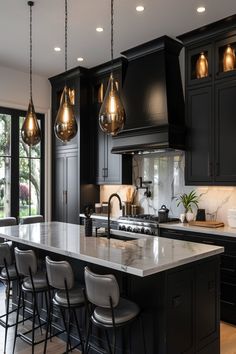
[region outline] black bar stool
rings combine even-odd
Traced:
[[[10,311],[10,298],[11,284],[13,281],[17,281],[18,277],[17,278],[17,273],[15,265],[12,260],[12,255],[10,247],[8,243],[1,243],[0,246],[0,265],[1,271],[0,276],[0,280],[6,287],[6,313],[0,316],[0,325],[4,327],[5,329],[4,349],[3,353],[6,353],[6,348],[8,329],[9,328],[15,325],[15,323],[11,324],[9,324],[9,315],[16,311],[18,309],[14,309]]]
[[[0,218],[0,227],[5,226],[13,226],[17,224],[17,221],[15,217],[7,217],[3,218]]]
[[[46,258],[46,262],[47,276],[49,285],[55,292],[53,298],[50,297],[50,311],[49,320],[47,324],[45,347],[44,348],[44,354],[46,353],[47,345],[47,340],[59,334],[57,333],[52,335],[50,332],[50,337],[48,337],[48,333],[51,325],[53,310],[53,305],[59,308],[62,316],[63,322],[65,328],[66,329],[62,331],[67,333],[66,353],[72,350],[81,345],[81,349],[83,354],[84,354],[84,345],[80,327],[76,312],[76,308],[77,309],[84,307],[84,296],[82,288],[74,287],[74,276],[73,271],[70,265],[67,261],[54,261],[47,257]],[[74,318],[75,323],[79,337],[79,343],[72,348],[70,343],[71,325],[71,320]],[[66,321],[66,312],[68,315],[68,321]]]
[[[85,267],[86,298],[92,306],[86,306],[89,313],[89,319],[90,319],[86,342],[85,350],[86,354],[88,353],[91,347],[100,353],[104,353],[104,350],[90,343],[90,339],[92,324],[100,328],[104,329],[108,347],[108,354],[115,354],[116,348],[116,328],[126,326],[136,319],[139,319],[143,338],[144,353],[146,353],[146,349],[145,340],[141,316],[140,315],[140,309],[136,303],[120,297],[120,292],[118,283],[114,275],[110,274],[104,275],[95,274],[87,267]],[[112,328],[113,342],[111,346],[107,330]]]
[[[27,224],[40,223],[44,221],[44,219],[42,215],[33,215],[35,216],[30,216],[22,217],[20,220],[20,224]]]
[[[37,261],[36,256],[33,250],[21,250],[16,247],[15,250],[15,256],[17,271],[19,275],[20,291],[18,301],[17,317],[16,324],[14,342],[13,349],[13,353],[14,353],[17,337],[19,337],[26,342],[32,346],[32,354],[34,353],[34,346],[45,341],[45,338],[37,341],[35,339],[35,333],[36,329],[40,329],[42,335],[42,327],[45,323],[44,321],[42,322],[40,317],[37,300],[39,294],[45,295],[45,301],[47,313],[48,313],[48,302],[47,293],[48,289],[46,277],[46,272],[38,272],[37,267]],[[31,294],[32,298],[32,315],[31,315],[25,319],[23,311],[23,320],[28,321],[26,320],[32,319],[32,325],[31,329],[23,333],[18,333],[18,328],[20,309],[20,304],[23,299],[24,302],[25,294]],[[28,336],[31,332],[32,334],[31,338]],[[38,324],[36,327],[36,320],[38,320]]]

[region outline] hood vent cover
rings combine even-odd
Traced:
[[[122,90],[122,99],[124,104],[126,115],[126,123],[123,131],[118,134],[113,140],[112,153],[127,153],[145,151],[150,151],[154,149],[184,149],[185,122],[184,113],[184,102],[182,84],[179,63],[179,54],[182,47],[182,44],[166,36],[159,38],[124,52],[122,54],[127,60],[127,68]]]

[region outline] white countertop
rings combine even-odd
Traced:
[[[0,236],[13,241],[74,258],[91,263],[125,272],[142,277],[153,274],[198,260],[222,253],[224,248],[210,245],[174,240],[158,237],[131,234],[127,233],[127,236],[137,237],[137,239],[130,241],[123,241],[112,239],[109,240],[103,237],[84,237],[84,226],[57,222],[48,222],[35,224],[0,227]]]
[[[182,231],[186,231],[202,233],[215,235],[232,237],[236,238],[236,228],[232,228],[228,226],[221,227],[217,228],[212,228],[193,226],[186,223],[162,223],[158,225],[160,228],[164,228]]]

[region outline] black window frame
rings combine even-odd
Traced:
[[[0,114],[5,114],[11,116],[11,202],[10,204],[11,216],[16,217],[19,221],[19,187],[20,183],[19,176],[19,129],[20,129],[19,125],[20,117],[25,117],[27,112],[26,111],[13,108],[0,107]],[[40,214],[44,216],[45,202],[45,142],[44,138],[45,124],[45,115],[41,113],[36,113],[37,118],[40,122],[41,134],[41,145],[40,168]]]

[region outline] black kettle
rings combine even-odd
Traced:
[[[159,223],[164,223],[168,221],[168,217],[169,209],[165,206],[167,205],[162,205],[160,209],[158,211],[158,219]]]

